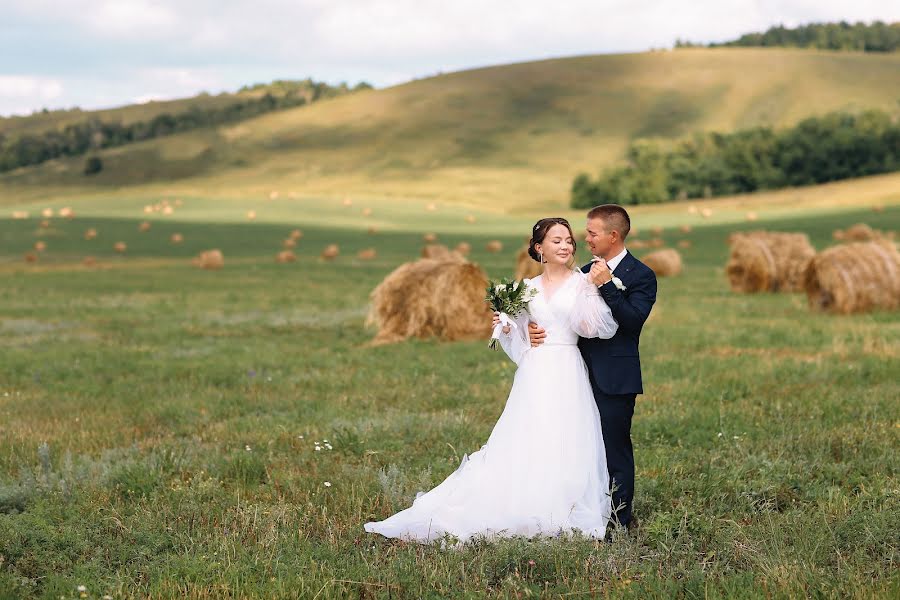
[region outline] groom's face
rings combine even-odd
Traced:
[[[588,219],[586,227],[586,241],[593,256],[605,257],[611,249],[613,244],[613,238],[607,230],[603,219],[599,218]]]

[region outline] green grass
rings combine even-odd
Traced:
[[[636,227],[665,224],[667,242],[690,237],[684,276],[660,280],[660,296],[641,342],[647,393],[639,399],[633,431],[637,458],[637,533],[608,544],[517,540],[451,551],[387,541],[363,533],[362,524],[407,506],[417,490],[436,485],[487,438],[507,395],[515,367],[480,341],[448,344],[431,340],[367,347],[374,333],[363,326],[369,291],[396,265],[417,255],[425,227],[439,232],[444,243],[473,242],[473,257],[493,278],[508,274],[529,222],[482,213],[472,228],[456,227],[460,214],[392,215],[399,225],[369,237],[356,202],[342,230],[314,218],[327,204],[287,205],[251,224],[241,217],[251,201],[186,200],[176,223],[155,216],[150,232],[137,233],[144,198],[125,195],[117,204],[108,198],[74,204],[78,217],[41,231],[35,221],[0,220],[0,503],[0,598],[76,596],[76,585],[86,585],[92,597],[473,597],[604,596],[632,598],[893,597],[900,591],[898,574],[900,398],[900,325],[894,312],[840,317],[811,314],[800,295],[739,295],[729,292],[723,273],[727,233],[750,224],[705,223],[686,236],[676,231],[681,215],[637,211]],[[832,230],[860,220],[892,230],[900,229],[900,207],[888,206],[875,223],[870,211],[771,216],[767,228],[806,231],[819,249],[829,244]],[[297,264],[277,265],[272,259],[281,241],[298,223],[304,231]],[[220,272],[197,271],[187,258],[209,246],[223,249],[227,266]],[[20,258],[39,236],[49,247],[35,266]],[[322,246],[338,240],[343,254],[332,264],[316,260]],[[483,243],[496,236],[507,243],[503,254],[486,254]],[[130,243],[127,256],[113,256],[110,244],[120,238]],[[378,260],[360,262],[356,250],[377,247]],[[99,257],[98,268],[79,266],[86,253]],[[185,234],[182,247],[167,244],[173,231]],[[81,239],[86,227],[98,228],[98,240]],[[313,451],[326,438],[334,450]]]
[[[621,161],[630,142],[637,137],[678,137],[700,130],[729,131],[759,125],[790,125],[805,117],[837,110],[896,109],[900,92],[900,56],[766,48],[722,48],[565,58],[484,68],[432,77],[377,91],[359,93],[230,125],[104,151],[104,172],[90,178],[83,176],[83,158],[57,161],[0,176],[0,196],[14,198],[17,202],[45,196],[110,191],[123,187],[165,185],[187,194],[193,188],[221,194],[245,195],[292,188],[306,195],[405,198],[521,210],[557,210],[568,205],[568,190],[574,176],[582,170],[592,173]]]

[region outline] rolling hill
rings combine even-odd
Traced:
[[[83,159],[57,160],[37,167],[15,171],[0,177],[0,194],[5,205],[52,195],[122,193],[153,193],[160,190],[223,196],[263,195],[277,188],[307,196],[343,196],[449,202],[499,210],[525,211],[565,207],[573,174],[617,163],[630,140],[640,137],[676,138],[698,130],[728,131],[755,125],[788,125],[808,116],[835,110],[895,109],[900,98],[900,56],[768,48],[718,48],[565,58],[484,68],[442,75],[380,90],[362,92],[264,116],[235,125],[183,134],[103,151],[104,171],[89,179],[82,174]]]

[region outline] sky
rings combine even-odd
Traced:
[[[700,42],[722,41],[779,24],[790,26],[821,21],[900,21],[900,0],[555,0],[171,0],[0,0],[0,115],[25,114],[44,108],[97,108],[240,89],[242,85],[281,79],[313,79],[330,83],[366,81],[380,88],[439,73],[482,66],[573,55],[632,52],[672,46],[677,38]]]

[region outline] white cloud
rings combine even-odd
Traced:
[[[64,89],[63,83],[57,79],[16,75],[0,75],[0,114],[28,114],[39,108],[52,104],[63,96]]]

